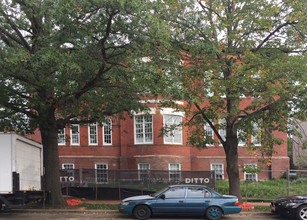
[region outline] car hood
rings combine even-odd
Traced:
[[[300,195],[298,196],[292,196],[282,197],[275,200],[272,202],[281,202],[291,200],[307,200],[307,195]]]
[[[143,195],[141,196],[137,196],[129,197],[124,199],[123,202],[131,201],[140,200],[149,200],[154,198],[154,197],[147,195]]]

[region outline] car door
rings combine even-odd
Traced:
[[[185,203],[186,209],[186,213],[201,214],[205,213],[205,211],[210,204],[212,199],[212,195],[208,189],[204,187],[196,187],[192,186],[187,188],[187,193]]]
[[[152,204],[153,211],[154,213],[159,214],[170,214],[177,213],[175,214],[181,213],[185,213],[185,197],[186,191],[185,187],[177,186],[179,187],[173,187],[164,192],[163,194],[158,197],[156,202],[153,206]]]

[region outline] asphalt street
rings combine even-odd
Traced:
[[[53,219],[72,220],[84,220],[95,219],[112,220],[123,219],[130,220],[135,219],[127,215],[121,214],[117,212],[72,212],[74,211],[68,212],[61,212],[54,210],[56,211],[40,212],[19,212],[21,211],[16,212],[12,211],[13,212],[0,212],[0,219],[7,220],[5,219],[24,220],[49,220]],[[222,218],[222,220],[274,220],[285,220],[289,218],[282,218],[282,217],[269,214],[261,213],[254,214],[250,213],[245,213],[238,215],[227,215]],[[168,217],[162,216],[158,217],[154,217],[150,220],[173,220],[177,219],[188,220],[203,220],[204,218],[200,216],[198,217],[186,217],[170,216]]]

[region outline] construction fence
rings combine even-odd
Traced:
[[[215,171],[182,171],[148,170],[117,170],[95,169],[64,169],[60,171],[60,178],[62,186],[62,191],[64,195],[66,195],[89,199],[112,200],[120,200],[127,197],[136,195],[149,194],[162,189],[170,185],[179,184],[192,184],[205,185],[211,188],[216,188]]]
[[[182,171],[148,170],[133,170],[75,169],[64,169],[60,171],[60,178],[62,186],[62,192],[65,195],[92,200],[120,200],[131,196],[149,194],[157,191],[170,185],[179,184],[189,184],[204,185],[213,189],[222,194],[229,194],[228,180],[222,175],[213,171]],[[241,194],[244,199],[254,200],[269,201],[275,198],[291,195],[301,194],[303,189],[307,194],[307,170],[263,170],[259,173],[244,173],[244,177],[241,182]]]

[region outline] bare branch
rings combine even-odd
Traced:
[[[203,4],[201,1],[198,1],[199,5],[201,6],[204,11],[208,11],[212,12],[220,18],[222,17],[215,11],[208,7],[204,5]]]
[[[16,42],[21,45],[26,49],[30,51],[31,49],[30,45],[28,43],[23,36],[20,31],[14,23],[10,20],[8,15],[2,10],[1,11],[1,12],[5,18],[7,22],[15,32],[17,34],[18,38],[17,38],[3,29],[0,30],[3,33],[8,37],[15,41]]]
[[[296,21],[291,22],[287,21],[289,22],[284,23],[279,26],[266,37],[256,48],[251,50],[253,52],[257,52],[268,40],[269,42],[269,39],[283,28],[289,25],[293,25],[299,23]]]

